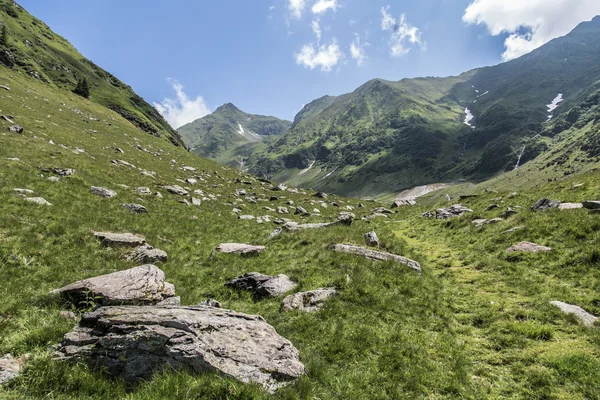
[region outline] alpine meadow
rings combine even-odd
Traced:
[[[548,0],[542,7],[511,0],[424,1],[420,6],[398,1],[298,0],[258,2],[156,2],[157,14],[144,2],[51,2],[0,0],[0,400],[310,399],[600,399],[600,17],[596,0]],[[437,44],[436,27],[416,17],[425,10],[458,5],[455,14],[433,13],[463,33],[447,40],[485,42],[497,61],[485,63],[475,56],[485,45],[472,46],[474,62],[443,77],[406,77],[401,67],[413,62],[427,74],[444,66],[427,58],[446,43]],[[206,95],[191,98],[176,84],[177,99],[168,99],[150,77],[167,65],[189,81],[193,75]],[[103,22],[106,35],[117,30],[125,43],[98,43],[85,18],[102,19],[103,12],[133,21],[131,26]],[[160,56],[162,34],[196,45],[171,60]],[[136,90],[95,63],[111,65],[134,81]],[[141,70],[119,50],[126,45],[148,68]],[[191,18],[175,22],[188,36],[161,24],[160,18]],[[157,46],[156,52],[136,51],[134,37]],[[263,39],[256,48],[240,49],[250,34]],[[266,43],[297,46],[262,53]],[[161,26],[155,37],[146,36],[143,26]],[[315,89],[321,96],[298,107]],[[358,86],[349,77],[371,75]],[[285,82],[299,83],[290,91]]]

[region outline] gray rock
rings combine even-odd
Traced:
[[[393,211],[390,210],[386,208],[382,207],[379,207],[375,209],[374,208],[373,213],[389,214],[393,214]]]
[[[235,253],[243,255],[254,255],[259,253],[265,250],[265,246],[256,246],[248,244],[232,243],[222,243],[215,249],[220,252],[228,254],[231,253]]]
[[[93,299],[97,303],[104,305],[139,304],[155,304],[167,298],[174,296],[175,290],[173,285],[165,281],[164,272],[154,265],[148,264],[126,270],[82,280],[52,291],[52,294],[57,294],[72,300],[76,306],[82,301]]]
[[[488,206],[485,210],[486,211],[490,211],[499,207],[497,204],[492,204]]]
[[[133,190],[140,195],[151,195],[152,193],[150,189],[151,188],[145,187],[139,187]]]
[[[487,222],[487,220],[485,219],[475,219],[471,222],[474,224],[478,227],[481,227],[483,224]]]
[[[506,234],[507,234],[515,232],[524,228],[524,226],[518,226],[507,230],[501,233]]]
[[[56,354],[63,359],[84,359],[90,366],[100,368],[129,382],[149,379],[163,368],[192,371],[198,373],[215,371],[247,383],[257,383],[269,392],[273,392],[290,381],[304,375],[304,367],[299,358],[299,352],[290,342],[278,334],[262,317],[211,307],[198,306],[192,307],[104,307],[84,315],[79,325],[65,336]]]
[[[254,220],[255,218],[255,216],[251,215],[240,215],[239,214],[238,219],[245,220]]]
[[[309,215],[310,215],[308,211],[304,208],[302,206],[298,206],[297,208],[296,206],[295,214],[304,215],[302,216]]]
[[[63,319],[70,320],[76,320],[78,319],[77,315],[73,312],[72,311],[68,311],[62,310],[64,311],[60,311],[59,314]]]
[[[221,303],[216,300],[212,299],[208,299],[199,303],[198,306],[202,306],[218,308],[222,308]]]
[[[286,191],[287,189],[287,185],[283,184],[279,184],[279,185],[273,187],[272,190],[275,191]]]
[[[156,304],[156,306],[163,307],[179,307],[181,304],[181,300],[180,296],[173,296],[175,297],[170,297]]]
[[[548,252],[552,250],[551,248],[534,243],[525,241],[516,244],[508,248],[505,252],[528,252],[533,253],[544,252]]]
[[[288,208],[286,207],[279,206],[276,211],[280,214],[288,214],[290,213]]]
[[[414,200],[395,200],[391,206],[391,208],[396,208],[404,206],[411,206],[416,204],[416,201]]]
[[[350,226],[353,222],[355,218],[355,214],[354,214],[350,212],[341,212],[337,217],[337,222],[340,224]]]
[[[315,192],[315,197],[321,198],[324,199],[325,199],[329,196],[326,193],[322,192],[317,192],[316,194]]]
[[[281,311],[287,311],[298,310],[306,312],[312,312],[317,311],[323,307],[327,299],[336,295],[336,290],[333,288],[322,288],[311,291],[298,293],[285,297],[281,305]]]
[[[518,213],[517,211],[509,207],[508,207],[506,211],[503,212],[500,216],[500,217],[505,219],[510,217]]]
[[[161,188],[166,190],[171,193],[174,194],[182,196],[188,196],[189,192],[180,186],[178,185],[169,185],[167,186],[161,186]]]
[[[563,210],[580,209],[584,207],[585,206],[581,203],[562,203],[557,207],[561,210]]]
[[[495,224],[504,220],[501,218],[493,218],[495,219],[488,220],[483,223],[484,224],[488,225],[493,224]]]
[[[9,131],[21,134],[22,132],[23,134],[24,128],[22,126],[16,125],[14,125],[9,127]]]
[[[191,204],[195,206],[200,206],[201,204],[201,200],[197,198],[193,197],[191,199]]]
[[[240,196],[246,196],[247,194],[246,190],[244,189],[238,189],[236,192],[237,195]]]
[[[434,212],[427,212],[421,215],[429,218],[442,219],[448,219],[458,217],[468,212],[472,212],[472,210],[463,206],[459,204],[456,204],[446,208],[437,209],[434,214]]]
[[[276,297],[294,289],[297,285],[296,283],[290,280],[287,276],[282,274],[275,276],[270,276],[254,272],[250,272],[229,281],[225,284],[226,286],[241,289],[248,290],[261,297]]]
[[[18,358],[14,358],[11,354],[6,354],[0,358],[0,386],[18,377],[19,373],[23,368],[24,364],[29,357],[27,354]]]
[[[100,232],[94,232],[94,236],[101,240],[105,245],[114,246],[136,247],[145,244],[145,238],[141,236],[129,233],[122,233]]]
[[[29,189],[18,188],[14,188],[13,191],[18,194],[25,195],[30,194],[34,194],[34,191]]]
[[[364,236],[367,246],[374,247],[378,247],[379,245],[379,239],[376,233],[377,232],[371,231],[373,232],[368,232],[364,234]]]
[[[75,170],[71,168],[52,168],[52,172],[58,175],[65,177],[73,175],[75,172]]]
[[[60,180],[60,178],[55,176],[51,176],[47,178],[49,181],[54,182],[59,182]]]
[[[121,205],[124,207],[138,214],[143,213],[148,213],[148,210],[143,206],[139,204],[129,203],[125,203]]]
[[[100,196],[100,197],[109,198],[115,197],[118,194],[114,191],[106,188],[93,186],[91,188],[91,193]]]
[[[556,200],[551,200],[547,198],[542,198],[532,205],[530,209],[535,212],[545,211],[550,209],[557,208],[558,208],[561,202]]]
[[[586,201],[584,202],[583,203],[583,207],[587,209],[590,209],[594,210],[596,209],[600,209],[600,201]]]
[[[552,301],[549,303],[559,308],[563,313],[568,314],[573,314],[582,322],[584,326],[588,327],[592,327],[599,318],[589,313],[579,306],[573,305],[559,301]]]
[[[139,263],[150,264],[160,262],[167,262],[168,256],[166,252],[162,250],[153,248],[152,246],[146,244],[136,248],[130,253],[125,256],[125,260],[132,261]]]
[[[120,159],[118,160],[111,160],[111,163],[116,165],[119,166],[124,166],[136,169],[135,165],[132,164],[124,160],[120,160]]]
[[[417,262],[409,259],[405,257],[384,252],[376,251],[356,246],[340,244],[335,244],[331,247],[334,252],[358,255],[372,260],[381,261],[393,261],[407,266],[417,271],[421,272],[420,264]]]
[[[42,197],[27,197],[23,199],[25,200],[38,205],[51,206],[52,204],[47,201]]]

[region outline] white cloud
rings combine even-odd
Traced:
[[[330,45],[322,45],[317,48],[310,44],[304,45],[299,53],[295,54],[296,63],[312,70],[317,67],[321,67],[321,71],[328,72],[345,56],[340,49],[335,39],[335,37]]]
[[[350,46],[350,54],[353,59],[356,60],[357,65],[361,65],[367,57],[365,52],[365,48],[369,43],[361,43],[360,35],[355,34],[356,37]]]
[[[306,7],[306,0],[288,0],[288,9],[290,13],[293,18],[299,19],[302,17],[304,10]]]
[[[503,61],[511,60],[527,53],[560,36],[566,35],[582,21],[589,20],[600,13],[600,0],[475,0],[466,8],[463,19],[466,23],[484,25],[492,35],[509,34],[505,41],[505,51],[502,55]]]
[[[168,81],[176,93],[177,99],[166,98],[161,102],[157,103],[153,103],[154,106],[164,118],[168,121],[170,125],[176,129],[199,118],[203,117],[211,112],[201,95],[192,101],[183,90],[184,88],[175,78],[168,78]]]
[[[317,2],[313,5],[311,10],[313,14],[317,14],[321,15],[325,13],[330,9],[335,12],[337,9],[339,5],[336,0],[317,0]]]
[[[322,34],[319,23],[319,19],[317,19],[312,21],[311,26],[312,29],[315,34],[318,43],[320,44],[321,38],[322,38]]]
[[[425,51],[425,43],[422,39],[420,30],[407,22],[405,14],[402,14],[398,22],[389,12],[389,6],[381,8],[382,19],[381,22],[381,30],[390,32],[390,36],[388,43],[391,55],[394,57],[402,56],[410,51],[412,45],[416,45]]]

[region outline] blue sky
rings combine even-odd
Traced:
[[[525,53],[555,37],[565,34],[580,22],[600,13],[600,0],[247,0],[112,0],[92,1],[70,0],[19,0],[21,5],[71,42],[82,54],[130,85],[146,100],[156,105],[174,126],[201,116],[227,102],[232,102],[244,111],[290,119],[307,103],[326,94],[337,95],[351,91],[372,78],[399,80],[406,77],[455,75],[473,68],[498,63]]]

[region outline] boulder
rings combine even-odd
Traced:
[[[236,191],[236,195],[241,196],[245,196],[247,195],[247,191],[244,189],[239,189]]]
[[[512,228],[502,232],[504,234],[509,234],[515,232],[524,228],[524,226],[519,226]]]
[[[302,206],[298,206],[297,208],[296,206],[295,214],[304,215],[302,216],[310,215],[308,211],[304,208]]]
[[[589,313],[579,306],[573,305],[559,301],[552,301],[549,303],[559,308],[563,313],[568,314],[572,314],[583,323],[584,326],[588,327],[592,327],[599,318]]]
[[[53,205],[42,197],[27,197],[23,199],[25,200],[38,205],[50,206]]]
[[[18,194],[23,195],[34,194],[34,192],[33,190],[20,188],[16,188],[12,190]]]
[[[485,219],[475,219],[471,222],[474,224],[478,227],[480,227],[488,221]]]
[[[150,189],[151,188],[145,187],[139,187],[133,190],[140,195],[151,195],[152,193]]]
[[[350,226],[353,222],[355,218],[355,214],[354,214],[350,212],[341,212],[337,217],[337,223],[344,225]]]
[[[162,189],[166,190],[171,193],[174,194],[182,196],[188,196],[189,192],[180,186],[178,185],[169,185],[167,186],[161,186]]]
[[[109,198],[115,197],[118,193],[114,191],[106,188],[93,186],[91,188],[91,193],[100,196],[100,197]]]
[[[275,276],[270,276],[254,272],[250,272],[229,281],[225,284],[226,286],[241,289],[248,290],[261,297],[276,297],[294,289],[297,285],[296,283],[290,280],[287,276],[282,274]]]
[[[94,236],[101,240],[105,245],[114,246],[136,247],[145,244],[145,238],[141,236],[129,233],[122,233],[100,232],[94,232]]]
[[[201,204],[201,199],[200,199],[193,197],[191,199],[191,204],[195,206],[200,206]]]
[[[239,214],[238,219],[243,220],[254,220],[255,218],[255,216],[251,215],[240,215]]]
[[[384,252],[376,251],[356,246],[341,244],[335,244],[330,248],[336,252],[358,255],[372,260],[381,261],[393,261],[407,266],[417,271],[421,272],[420,264],[417,262],[409,259],[405,257]]]
[[[539,212],[544,211],[555,208],[558,208],[561,202],[556,200],[551,200],[547,198],[542,198],[532,205],[530,209],[535,212]]]
[[[272,190],[275,191],[283,191],[287,190],[287,186],[284,184],[280,184],[278,185],[273,187]]]
[[[375,209],[374,208],[373,213],[389,214],[393,214],[393,211],[390,210],[386,208],[382,207],[379,207]]]
[[[289,214],[290,212],[288,208],[286,207],[279,206],[276,210],[278,214]]]
[[[516,244],[508,248],[505,252],[528,252],[533,253],[544,252],[548,252],[552,250],[551,248],[534,243],[525,241]]]
[[[129,261],[134,261],[134,262],[147,264],[148,263],[167,262],[168,256],[166,252],[162,250],[153,248],[153,247],[147,244],[145,244],[136,248],[131,252],[129,254],[125,255],[125,259]]]
[[[561,203],[558,207],[558,209],[563,210],[580,209],[584,207],[585,206],[581,203]]]
[[[18,125],[14,125],[9,127],[9,131],[12,132],[19,133],[19,134],[23,133],[24,129],[22,126]]]
[[[64,177],[73,175],[75,172],[75,170],[71,168],[52,168],[51,171],[56,174]]]
[[[593,210],[600,209],[600,201],[586,201],[582,204],[584,208]]]
[[[129,203],[125,203],[121,205],[124,207],[138,214],[143,213],[148,213],[148,210],[143,206],[139,204]]]
[[[235,253],[243,255],[254,255],[259,253],[265,250],[265,246],[256,246],[248,244],[232,243],[222,243],[215,249],[219,252],[228,254],[231,253]]]
[[[414,200],[395,200],[391,206],[391,208],[396,208],[404,206],[411,206],[416,204],[416,201]]]
[[[371,231],[373,232],[368,232],[364,234],[364,236],[367,246],[372,247],[378,247],[379,245],[379,239],[376,233],[377,232]]]
[[[492,204],[488,206],[485,210],[486,211],[490,211],[495,209],[499,207],[497,204]]]
[[[327,299],[337,294],[335,288],[322,288],[311,291],[298,293],[285,297],[281,305],[281,311],[288,311],[297,310],[307,312],[312,312],[317,311],[323,307]]]
[[[513,215],[517,214],[517,211],[509,207],[508,207],[506,211],[503,212],[500,216],[500,217],[505,219],[508,218]]]
[[[273,392],[286,383],[301,376],[305,369],[299,358],[299,352],[290,342],[278,334],[262,317],[206,306],[183,307],[123,306],[106,307],[84,314],[78,326],[65,336],[56,353],[60,359],[85,360],[90,366],[99,368],[128,382],[150,379],[163,368],[192,371],[196,373],[218,372],[246,383],[257,383],[269,392]]]
[[[429,218],[442,219],[448,219],[461,216],[468,212],[472,212],[472,210],[463,206],[459,204],[456,204],[446,208],[437,209],[435,212],[427,212],[421,215]]]
[[[316,194],[315,192],[315,197],[321,198],[324,199],[325,199],[329,196],[326,193],[322,192],[317,192]]]
[[[78,281],[53,291],[52,294],[57,294],[72,300],[75,305],[79,305],[81,301],[86,301],[91,299],[95,302],[104,305],[141,304],[155,304],[167,298],[174,296],[175,290],[173,285],[165,281],[164,272],[153,264],[148,264],[129,269]]]
[[[29,355],[24,355],[18,358],[14,358],[10,353],[0,357],[0,386],[14,379],[18,376],[24,365],[26,361],[29,357]]]

